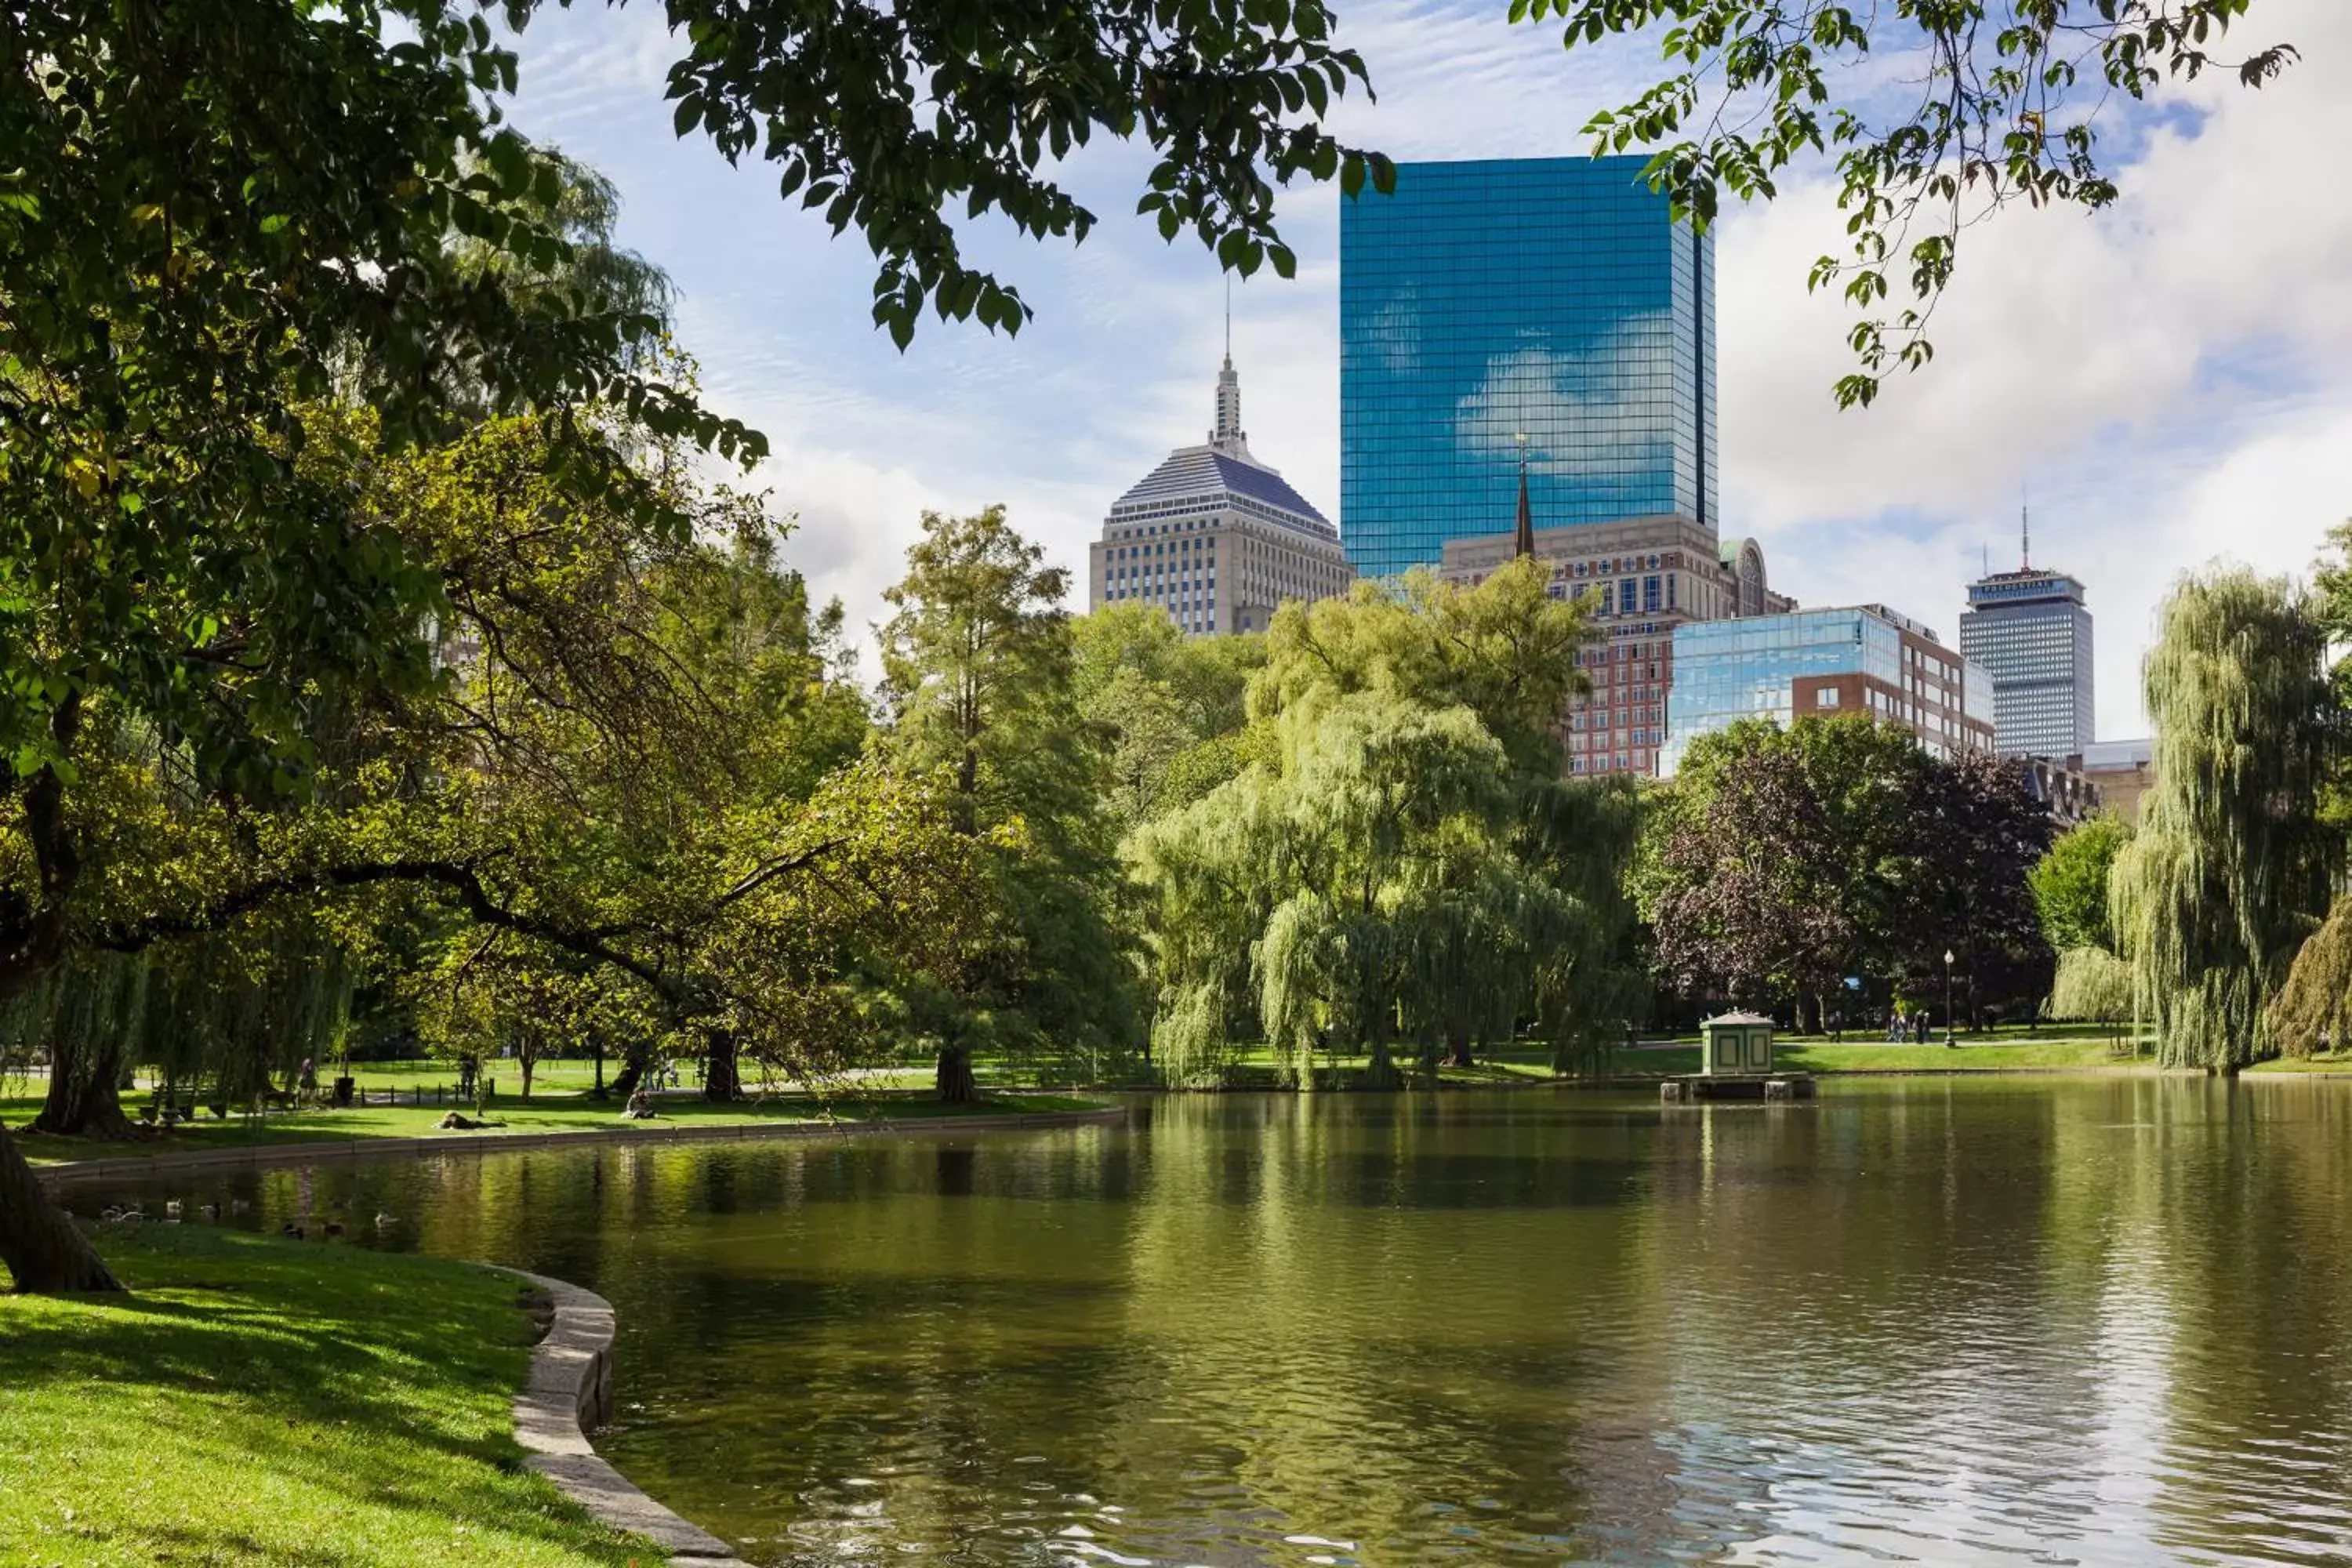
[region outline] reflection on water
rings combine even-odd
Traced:
[[[364,1243],[508,1261],[589,1283],[620,1309],[623,1410],[598,1446],[646,1489],[767,1564],[863,1563],[917,1551],[953,1563],[2323,1563],[2352,1555],[2344,1462],[2352,1424],[2352,1085],[2114,1079],[1840,1085],[1815,1106],[1687,1108],[1554,1091],[1423,1097],[1203,1097],[1151,1103],[1134,1127],[885,1142],[562,1151],[184,1180],[178,1196],[243,1193],[268,1227],[299,1211],[396,1217]]]

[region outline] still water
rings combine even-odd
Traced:
[[[398,1215],[382,1245],[510,1262],[590,1284],[619,1309],[622,1411],[597,1446],[643,1487],[761,1563],[1170,1564],[1512,1563],[2346,1563],[2352,1537],[2352,1084],[2123,1079],[1832,1085],[1815,1105],[1686,1107],[1576,1092],[1170,1099],[1139,1108],[1134,1126],[852,1142],[551,1152],[184,1179],[177,1196],[253,1195],[262,1225],[299,1213]]]

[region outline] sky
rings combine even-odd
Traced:
[[[1958,277],[1933,321],[1934,365],[1892,381],[1872,409],[1839,411],[1830,388],[1850,366],[1843,301],[1806,292],[1808,268],[1843,231],[1823,170],[1799,171],[1772,204],[1729,207],[1717,228],[1723,531],[1760,541],[1774,585],[1809,605],[1884,602],[1956,638],[1968,578],[2017,563],[2020,506],[2031,501],[2034,562],[2082,578],[2095,618],[2099,737],[2144,734],[2138,672],[2164,595],[2182,574],[2221,562],[2303,574],[2352,505],[2352,205],[2336,195],[2341,150],[2352,144],[2352,6],[2342,0],[2259,0],[2239,32],[2246,47],[2292,41],[2302,60],[2259,93],[2220,75],[2163,94],[2171,110],[2114,126],[2119,203],[2103,213],[2013,208],[1964,237]],[[1108,142],[1076,157],[1067,182],[1102,220],[1085,244],[1034,243],[980,225],[972,249],[1037,310],[1016,338],[927,318],[905,354],[870,323],[871,252],[777,195],[766,164],[730,168],[700,134],[677,139],[661,91],[674,46],[654,5],[543,11],[522,36],[519,128],[605,172],[624,195],[620,240],[667,269],[679,289],[678,337],[699,362],[707,401],[766,432],[773,453],[753,479],[800,521],[786,556],[859,627],[877,620],[926,509],[964,513],[995,502],[1084,588],[1086,552],[1112,500],[1175,447],[1206,438],[1227,289],[1213,259],[1188,234],[1171,246],[1132,208],[1150,161],[1145,150]],[[1653,47],[1638,39],[1567,53],[1554,27],[1507,25],[1504,0],[1336,0],[1339,40],[1364,55],[1379,100],[1344,100],[1331,128],[1400,160],[1582,154],[1586,120],[1663,75]],[[1338,192],[1303,183],[1283,194],[1276,215],[1300,261],[1295,280],[1260,276],[1232,287],[1232,336],[1252,447],[1328,515],[1338,513]]]

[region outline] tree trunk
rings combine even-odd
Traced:
[[[741,1099],[738,1064],[738,1040],[731,1031],[720,1030],[710,1034],[707,1046],[703,1090],[705,1100],[720,1103],[732,1103]]]
[[[949,1103],[971,1103],[979,1097],[969,1048],[961,1044],[942,1043],[938,1055],[935,1090],[938,1100]]]
[[[70,1051],[53,1048],[51,1072],[43,1108],[30,1125],[30,1131],[62,1136],[85,1136],[121,1140],[141,1135],[123,1110],[117,1086],[118,1074],[114,1062],[74,1061]]]
[[[5,1128],[0,1128],[0,1263],[5,1263],[19,1292],[121,1291],[123,1288],[66,1213],[51,1203]]]
[[[604,1069],[604,1043],[600,1033],[593,1041],[594,1080],[588,1098],[600,1100],[606,1099],[606,1090]]]
[[[1471,1036],[1465,1031],[1457,1030],[1448,1033],[1448,1062],[1455,1068],[1466,1068],[1475,1066]]]

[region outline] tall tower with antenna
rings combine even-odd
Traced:
[[[1969,609],[1959,619],[1961,652],[1991,680],[1998,748],[2005,754],[2040,756],[2061,762],[2082,754],[2095,740],[2093,624],[2083,583],[2065,573],[2032,567],[2030,500],[2020,498],[2020,563],[2016,571],[1986,574],[1968,587]]]
[[[1263,632],[1282,604],[1345,595],[1355,578],[1335,526],[1270,466],[1251,453],[1242,425],[1239,384],[1233,359],[1229,286],[1223,360],[1215,384],[1214,422],[1204,443],[1177,447],[1112,502],[1088,559],[1090,602],[1096,608],[1117,605],[1163,612],[1181,631],[1192,636]]]

